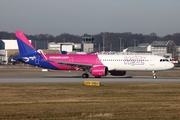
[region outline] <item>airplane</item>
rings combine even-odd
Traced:
[[[15,31],[15,35],[16,37],[20,55],[14,57],[14,60],[19,61],[23,63],[48,69],[57,70],[76,70],[83,71],[82,78],[88,78],[90,73],[93,77],[99,78],[108,75],[109,73],[113,76],[122,76],[126,75],[126,71],[152,71],[153,77],[153,78],[157,78],[156,73],[156,71],[168,70],[174,68],[174,63],[170,62],[164,57],[156,55],[119,55],[89,54],[46,54],[44,53],[40,50],[36,50],[32,44],[29,41],[22,31]]]

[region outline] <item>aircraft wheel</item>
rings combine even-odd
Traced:
[[[82,73],[82,78],[88,78],[90,76],[86,73],[84,73],[83,75]]]
[[[152,71],[153,75],[153,78],[156,79],[157,78],[156,73],[156,71]]]
[[[158,76],[153,76],[154,79],[158,78],[156,77]]]

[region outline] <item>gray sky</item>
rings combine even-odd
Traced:
[[[46,33],[54,35],[58,35],[62,33],[68,33],[76,35],[83,35],[84,33],[93,34],[98,34],[101,32],[119,32],[117,33],[127,32],[147,34],[154,32],[159,36],[163,36],[169,34],[180,32],[180,0],[0,0],[0,31],[14,32],[16,30],[20,30],[24,31],[28,35],[32,34],[33,35],[42,33],[44,34]]]

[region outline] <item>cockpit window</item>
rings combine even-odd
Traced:
[[[170,61],[168,59],[160,59],[160,62]]]

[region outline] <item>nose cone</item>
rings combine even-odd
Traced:
[[[169,70],[170,69],[174,68],[174,64],[170,62],[169,63],[167,66]]]

